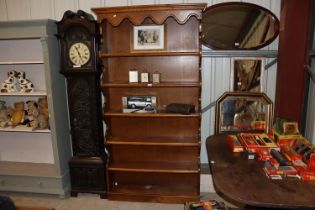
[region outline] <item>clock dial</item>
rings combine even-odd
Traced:
[[[89,61],[90,57],[90,51],[87,45],[81,42],[77,42],[77,43],[72,44],[70,48],[69,49],[69,57],[71,62],[75,65],[80,66],[84,65]]]

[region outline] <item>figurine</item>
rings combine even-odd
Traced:
[[[36,101],[27,101],[26,103],[28,108],[27,113],[27,118],[24,122],[24,124],[28,127],[32,127],[33,131],[34,130],[39,127],[38,115],[39,117],[39,112],[38,105]]]
[[[20,92],[22,93],[26,92],[25,93],[33,92],[34,90],[34,86],[32,82],[30,80],[26,79],[26,76],[24,71],[21,71],[17,73],[18,82],[20,87]]]
[[[14,104],[14,108],[15,108],[12,114],[10,121],[9,120],[8,125],[12,126],[14,127],[23,123],[25,119],[25,113],[24,106],[24,102],[15,102]]]
[[[1,93],[6,93],[17,92],[17,76],[16,78],[17,72],[13,70],[7,73],[8,77],[1,85]]]
[[[39,129],[49,129],[49,119],[48,104],[46,96],[38,99],[38,103],[39,115],[37,119],[38,119],[39,126]]]
[[[5,127],[8,123],[10,119],[7,112],[7,107],[5,105],[6,102],[4,101],[0,101],[0,127]]]

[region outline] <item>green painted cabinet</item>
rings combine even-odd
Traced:
[[[57,29],[56,23],[51,20],[33,20],[31,21],[22,21],[0,22],[0,81],[1,86],[7,78],[10,71],[25,72],[26,78],[32,82],[34,86],[34,91],[29,93],[21,92],[18,85],[15,92],[0,91],[0,100],[5,102],[5,106],[10,107],[14,107],[14,103],[19,102],[24,102],[24,109],[27,110],[27,106],[26,102],[31,100],[36,101],[40,98],[47,98],[49,114],[50,129],[33,129],[24,125],[0,127],[0,191],[11,191],[30,192],[54,194],[64,196],[68,194],[70,190],[70,179],[68,163],[72,155],[66,93],[66,82],[63,76],[59,72],[60,65],[59,58],[59,45],[56,37]]]

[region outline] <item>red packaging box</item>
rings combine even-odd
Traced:
[[[280,164],[275,158],[270,158],[269,160],[270,164],[276,168],[279,168]]]
[[[308,169],[306,164],[301,160],[296,160],[292,161],[292,164],[294,168],[300,172],[303,171],[307,171]]]
[[[292,161],[297,160],[302,160],[302,156],[298,154],[295,150],[292,149],[292,147],[285,145],[281,145],[280,147],[281,149]]]
[[[267,134],[263,133],[241,133],[239,134],[238,135],[239,139],[242,143],[244,146],[246,150],[256,153],[259,153],[260,150],[264,150],[269,149],[267,150],[274,149],[278,151],[281,149],[279,147]]]
[[[310,155],[310,157],[308,165],[308,169],[315,172],[315,154],[314,153]]]
[[[228,146],[232,149],[233,152],[243,152],[244,150],[244,146],[241,144],[236,135],[228,135],[227,138],[228,138],[227,141]]]
[[[269,160],[273,157],[272,156],[269,151],[268,149],[262,149],[257,151],[257,156],[258,154],[257,159],[260,161],[264,161]]]
[[[303,180],[308,181],[315,181],[315,172],[313,171],[300,171],[300,175]]]

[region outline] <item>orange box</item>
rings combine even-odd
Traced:
[[[292,146],[292,144],[295,143],[291,141],[296,141],[296,139],[300,139],[304,137],[300,134],[283,135],[278,133],[276,130],[272,129],[271,130],[270,135],[276,143],[280,144],[278,145],[283,145]]]

